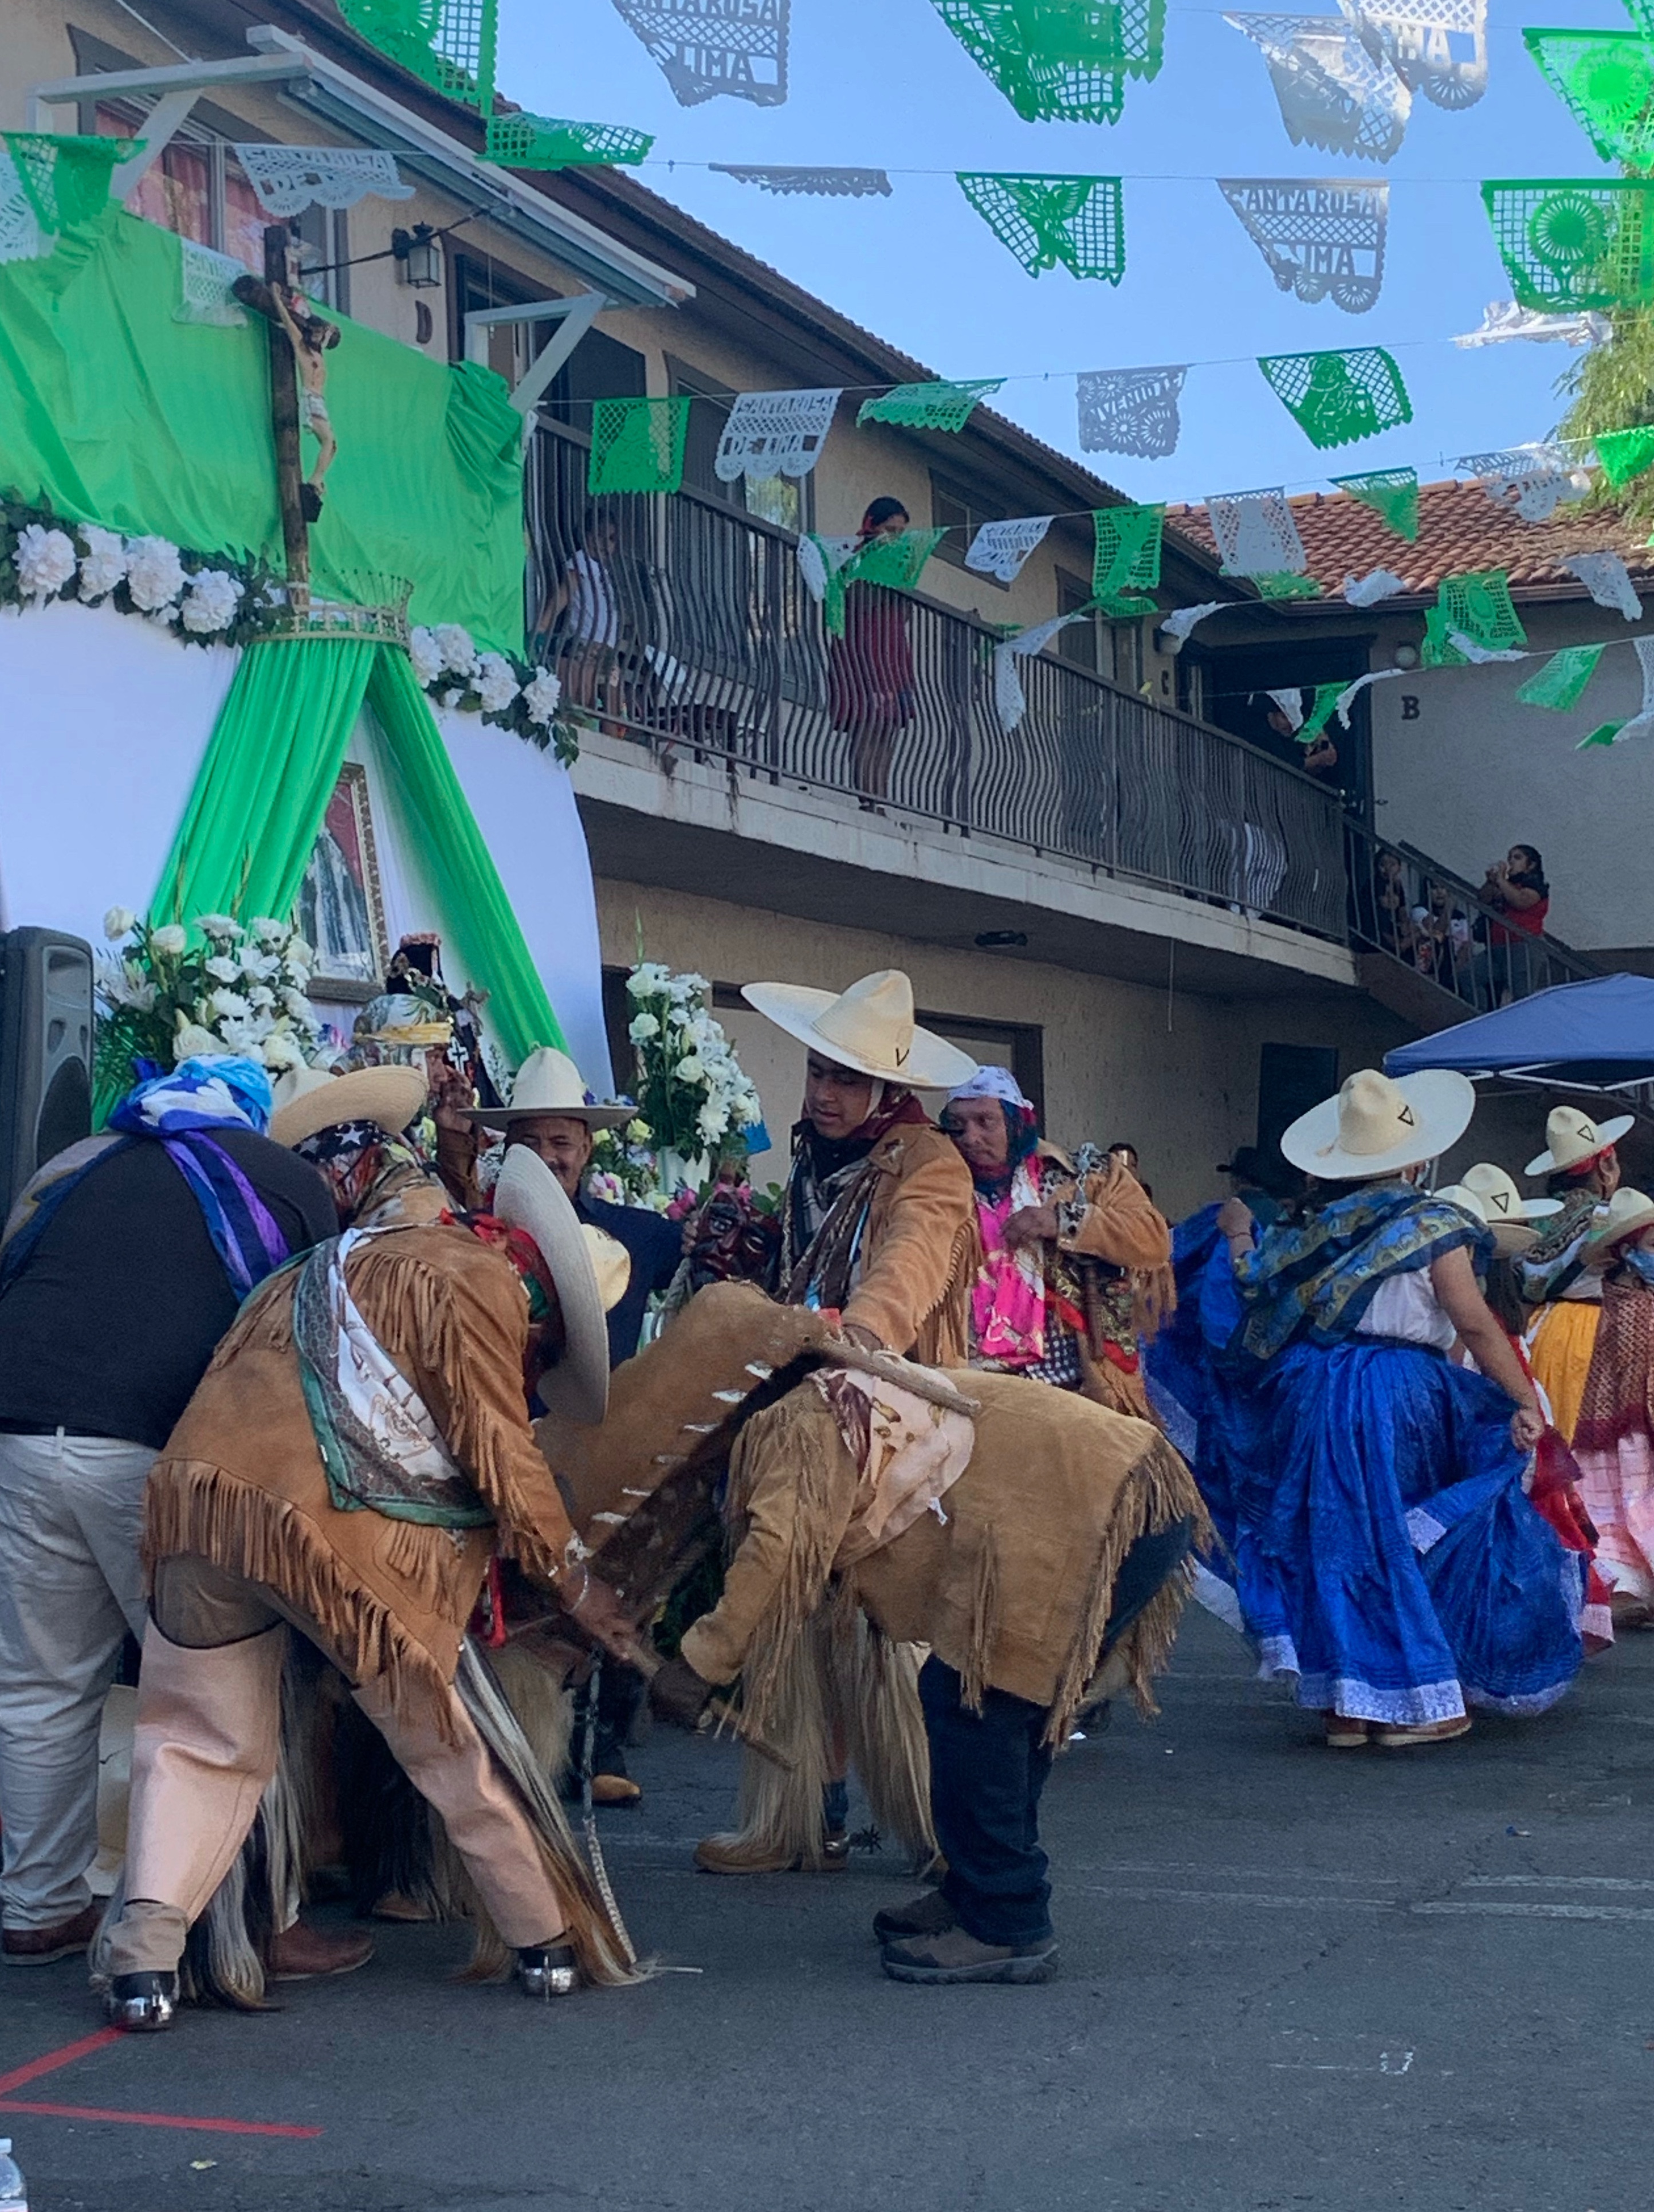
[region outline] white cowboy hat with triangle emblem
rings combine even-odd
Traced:
[[[1458,1205],[1492,1230],[1496,1253],[1507,1258],[1529,1249],[1536,1240],[1538,1232],[1531,1224],[1561,1212],[1560,1200],[1522,1198],[1509,1174],[1493,1164],[1481,1163],[1467,1170],[1461,1182],[1437,1190],[1435,1197]]]
[[[1439,1156],[1462,1136],[1475,1113],[1475,1092],[1469,1079],[1453,1070],[1430,1070],[1394,1079],[1369,1068],[1352,1073],[1335,1097],[1324,1101],[1291,1124],[1280,1140],[1280,1151],[1290,1163],[1320,1181],[1355,1181],[1384,1176]]]
[[[518,1071],[509,1106],[465,1109],[470,1119],[488,1127],[508,1130],[514,1122],[547,1115],[581,1120],[593,1132],[622,1126],[635,1117],[635,1108],[622,1105],[600,1105],[588,1102],[588,1092],[576,1065],[566,1053],[554,1048],[537,1048],[526,1056]]]
[[[1614,1193],[1605,1209],[1599,1209],[1585,1241],[1586,1249],[1599,1250],[1605,1245],[1616,1245],[1630,1237],[1654,1224],[1654,1199],[1630,1187],[1622,1186]]]
[[[1560,1106],[1550,1110],[1546,1124],[1547,1148],[1527,1164],[1523,1173],[1529,1176],[1545,1176],[1583,1164],[1619,1142],[1634,1125],[1635,1115],[1619,1115],[1599,1124],[1578,1108]]]
[[[966,1054],[933,1032],[915,1025],[912,986],[905,972],[884,969],[862,977],[841,994],[781,982],[757,982],[743,987],[742,997],[769,1020],[823,1058],[873,1079],[918,1089],[950,1090],[975,1076],[978,1065]]]

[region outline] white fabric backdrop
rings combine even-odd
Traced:
[[[0,927],[47,926],[102,944],[101,917],[111,905],[147,908],[238,659],[228,648],[186,647],[136,617],[56,602],[42,610],[0,611]],[[574,1054],[592,1088],[606,1095],[611,1076],[601,1010],[600,958],[589,861],[569,777],[552,757],[474,717],[439,712],[441,732]],[[465,978],[418,861],[392,812],[376,761],[377,733],[364,716],[349,751],[367,765],[391,940],[407,930],[436,930],[444,937],[445,973],[458,988]]]

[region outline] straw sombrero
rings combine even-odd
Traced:
[[[587,1088],[577,1067],[569,1054],[555,1048],[538,1048],[528,1054],[517,1073],[509,1106],[466,1109],[471,1119],[488,1127],[508,1130],[515,1121],[548,1115],[581,1120],[594,1132],[620,1127],[633,1118],[635,1109],[630,1106],[588,1104]]]
[[[911,982],[902,970],[881,970],[861,978],[841,994],[781,982],[757,982],[743,987],[742,996],[770,1022],[821,1056],[871,1079],[919,1089],[951,1090],[971,1079],[978,1065],[962,1050],[915,1024]]]
[[[1509,1175],[1496,1164],[1481,1162],[1466,1171],[1459,1186],[1476,1200],[1481,1214],[1494,1234],[1496,1251],[1507,1257],[1529,1249],[1539,1235],[1532,1224],[1560,1212],[1560,1200],[1542,1198],[1523,1199]]]
[[[1634,1188],[1623,1186],[1614,1192],[1606,1208],[1599,1212],[1585,1240],[1585,1248],[1600,1250],[1605,1245],[1617,1245],[1626,1238],[1654,1224],[1654,1199]]]
[[[1585,1164],[1617,1143],[1634,1125],[1635,1115],[1623,1115],[1597,1125],[1579,1109],[1562,1105],[1551,1110],[1546,1123],[1547,1149],[1529,1162],[1523,1172],[1529,1176],[1548,1175]]]
[[[538,1381],[538,1395],[548,1411],[584,1426],[602,1422],[608,1402],[609,1355],[605,1312],[623,1294],[629,1276],[630,1257],[615,1240],[581,1223],[550,1168],[524,1146],[509,1147],[492,1196],[492,1211],[499,1219],[526,1234],[544,1258],[559,1299],[565,1335],[563,1356]]]
[[[309,1065],[286,1071],[272,1087],[273,1105],[268,1133],[276,1143],[290,1149],[324,1128],[355,1121],[372,1121],[392,1135],[401,1133],[419,1114],[427,1096],[427,1081],[423,1071],[399,1064],[356,1069],[338,1076]]]
[[[1469,1078],[1451,1070],[1428,1070],[1396,1080],[1368,1068],[1352,1073],[1335,1097],[1323,1101],[1290,1125],[1279,1141],[1283,1156],[1294,1166],[1321,1181],[1353,1181],[1382,1176],[1438,1157],[1456,1141],[1468,1127],[1475,1109],[1475,1094]]]

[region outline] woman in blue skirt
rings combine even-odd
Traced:
[[[1416,1188],[1424,1168],[1462,1136],[1475,1110],[1472,1085],[1446,1070],[1393,1080],[1365,1070],[1285,1132],[1281,1152],[1329,1192],[1301,1220],[1269,1229],[1255,1246],[1250,1214],[1233,1200],[1219,1213],[1242,1304],[1233,1358],[1242,1453],[1231,1457],[1232,1560],[1238,1608],[1268,1675],[1296,1676],[1299,1704],[1323,1711],[1330,1747],[1422,1746],[1465,1734],[1471,1705],[1516,1715],[1542,1711],[1563,1694],[1581,1662],[1578,1564],[1529,1502],[1523,1485],[1544,1424],[1533,1389],[1475,1282],[1489,1234],[1462,1210]],[[1449,1359],[1456,1338],[1474,1358],[1479,1373]]]

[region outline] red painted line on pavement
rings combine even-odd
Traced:
[[[110,2122],[241,2135],[307,2139],[318,2138],[325,2130],[318,2127],[248,2122],[217,2118],[198,2118],[90,2108],[51,2103],[21,2101],[0,2098],[0,2111],[103,2122]]]
[[[120,2030],[108,2027],[36,2059],[0,2076],[0,2095],[20,2087],[38,2078],[120,2039]]]

